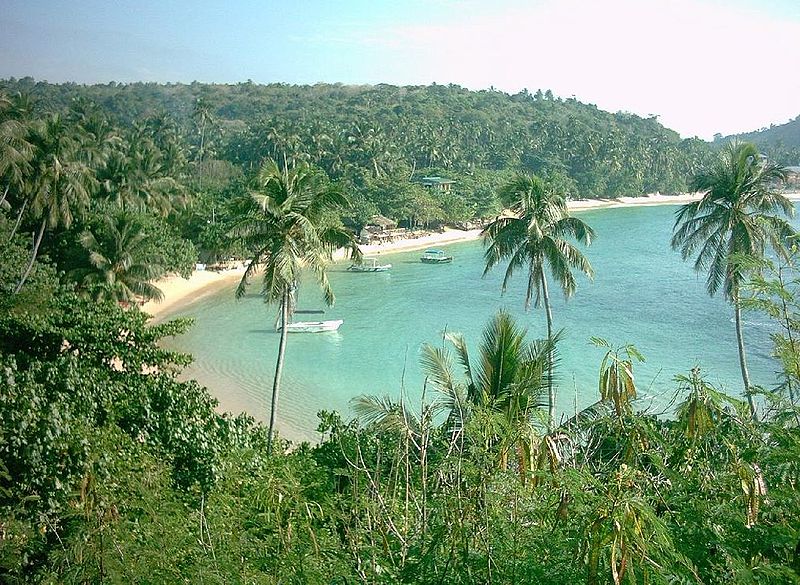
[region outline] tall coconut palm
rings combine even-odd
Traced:
[[[567,299],[576,291],[576,281],[571,270],[577,269],[591,278],[594,274],[591,265],[578,248],[565,238],[571,238],[584,245],[589,245],[595,234],[591,227],[581,220],[570,216],[563,195],[536,176],[519,175],[500,189],[501,203],[512,212],[500,216],[485,229],[483,234],[487,249],[485,253],[486,264],[484,276],[500,261],[509,260],[501,288],[505,292],[515,269],[527,268],[528,278],[524,308],[528,310],[535,294],[535,305],[543,303],[546,314],[548,339],[553,340],[553,320],[546,271],[546,266]],[[548,411],[550,429],[554,420],[555,394],[551,372],[548,391]]]
[[[163,258],[153,251],[152,243],[142,231],[142,225],[132,216],[122,212],[112,216],[106,216],[102,227],[94,233],[90,231],[83,232],[79,238],[80,245],[88,252],[88,266],[74,270],[70,274],[83,288],[89,294],[97,300],[109,300],[122,303],[131,303],[140,300],[163,300],[163,292],[150,282],[164,275]]]
[[[684,260],[697,253],[694,265],[695,271],[708,273],[706,282],[709,294],[714,295],[722,288],[723,296],[733,305],[740,366],[744,390],[753,418],[756,414],[747,365],[741,319],[740,289],[746,277],[746,269],[741,261],[743,257],[762,258],[768,245],[779,254],[785,254],[789,237],[795,234],[788,221],[779,216],[791,217],[794,211],[791,202],[774,189],[785,177],[784,168],[763,158],[754,144],[739,142],[731,142],[723,148],[715,161],[695,175],[691,183],[692,189],[703,194],[700,200],[682,206],[677,212],[673,230],[672,247],[680,250]]]
[[[279,304],[280,310],[280,340],[272,391],[268,445],[270,449],[274,428],[286,345],[287,329],[293,297],[303,269],[311,270],[323,292],[327,304],[332,306],[335,297],[326,275],[326,268],[335,249],[347,247],[355,257],[361,256],[352,234],[331,219],[331,214],[347,206],[347,199],[343,194],[329,185],[323,173],[304,164],[289,168],[285,163],[282,169],[276,162],[269,160],[263,164],[250,186],[251,209],[238,223],[233,231],[252,252],[247,268],[236,291],[237,297],[243,296],[249,281],[258,270],[263,270],[262,294],[266,302]]]
[[[196,100],[194,110],[192,113],[192,117],[196,125],[200,140],[197,155],[197,162],[202,164],[205,153],[205,141],[207,128],[214,123],[214,118],[211,106],[205,98],[199,96]]]
[[[29,202],[29,210],[34,219],[39,221],[39,228],[35,237],[31,258],[13,293],[18,294],[27,279],[34,264],[46,229],[55,229],[62,226],[68,229],[76,215],[82,215],[89,203],[89,197],[95,181],[93,173],[81,159],[80,140],[74,129],[65,124],[61,116],[54,114],[33,126],[28,139],[32,146],[32,155],[29,174],[25,178],[25,192]]]

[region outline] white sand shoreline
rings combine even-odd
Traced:
[[[141,308],[157,321],[178,311],[193,302],[226,287],[230,287],[232,294],[243,273],[243,268],[218,272],[196,269],[188,280],[178,276],[171,276],[154,283],[164,292],[164,300],[158,303],[150,301]],[[405,239],[387,243],[359,246],[364,256],[377,256],[394,253],[410,251],[474,240],[480,237],[481,229],[465,230],[445,229],[445,231],[411,239]],[[654,194],[638,197],[622,197],[615,199],[574,200],[568,202],[568,209],[575,212],[605,208],[683,204],[698,200],[701,195],[696,193],[673,195]],[[346,261],[344,250],[334,256],[335,261]],[[800,200],[800,193],[785,193],[787,197],[793,200]]]
[[[158,321],[167,315],[178,311],[187,305],[230,285],[231,295],[244,273],[244,269],[233,269],[218,272],[207,270],[195,270],[188,279],[174,275],[159,280],[154,283],[162,292],[164,297],[162,301],[148,301],[140,309]]]

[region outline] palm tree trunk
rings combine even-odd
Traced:
[[[13,240],[14,236],[15,236],[20,224],[26,207],[28,202],[27,198],[23,203],[22,207],[21,207],[17,218],[14,226],[8,239],[9,244]]]
[[[792,334],[793,329],[790,317],[790,313],[785,296],[781,296],[782,306],[783,326],[786,332],[789,343],[791,355],[798,356],[797,344]],[[786,377],[790,403],[793,407],[795,404],[795,397],[791,374],[787,372]],[[786,289],[783,277],[783,267],[778,267],[778,278],[780,289]],[[794,370],[793,374],[800,380],[800,365],[795,357],[793,360]],[[795,418],[800,427],[800,415],[795,411]]]
[[[276,366],[272,394],[267,448],[268,456],[271,455],[272,440],[276,417],[277,403],[279,395],[280,383],[284,361],[287,336],[288,312],[288,289],[283,292],[281,303],[281,329],[279,347],[279,351]]]
[[[753,398],[751,392],[751,388],[746,360],[741,321],[741,309],[739,301],[739,295],[738,286],[734,284],[733,295],[733,300],[735,315],[735,320],[738,350],[741,373],[744,386],[744,392],[748,402],[751,417],[756,421],[756,410]]]
[[[554,424],[555,404],[555,390],[553,386],[553,353],[551,347],[548,352],[548,434],[552,429]],[[546,278],[543,270],[541,274],[542,294],[546,313],[547,327],[547,335],[548,343],[552,344],[552,314]]]
[[[205,124],[205,120],[203,120],[201,130],[201,137],[199,153],[199,189],[202,190],[203,178],[203,170],[202,166],[204,153],[204,146]]]
[[[44,217],[37,236],[35,240],[30,260],[23,274],[14,291],[15,295],[19,293],[25,282],[29,276],[35,262],[45,229],[47,221]]]

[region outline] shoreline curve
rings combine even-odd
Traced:
[[[155,322],[161,321],[196,301],[230,285],[232,291],[244,273],[243,267],[219,272],[195,270],[187,280],[175,274],[153,283],[162,290],[164,297],[162,302],[148,301],[140,309],[149,314]],[[359,246],[364,255],[375,256],[416,250],[475,240],[480,237],[481,229],[463,230],[446,228],[443,232],[431,234],[413,239],[405,239],[387,243]],[[696,201],[702,196],[697,193],[687,193],[675,195],[664,195],[656,193],[645,196],[610,199],[585,199],[568,201],[568,209],[572,212],[577,212],[598,209],[658,205],[677,205]],[[347,261],[343,250],[334,254],[334,261]],[[785,193],[789,199],[800,200],[800,192]]]

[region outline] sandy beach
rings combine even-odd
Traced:
[[[244,270],[240,268],[216,272],[205,270],[196,270],[188,280],[178,276],[171,276],[154,283],[164,292],[164,300],[159,303],[150,301],[141,308],[157,320],[178,310],[188,304],[226,287],[233,290],[241,278]],[[462,230],[446,228],[443,232],[430,234],[419,238],[399,240],[377,245],[361,245],[361,251],[366,256],[375,256],[422,249],[478,239],[481,233],[480,229]],[[676,204],[682,204],[698,200],[701,195],[694,193],[674,195],[651,194],[639,197],[622,197],[614,199],[573,200],[568,202],[569,211],[579,211],[604,208]],[[787,193],[786,196],[794,200],[800,200],[800,193]],[[345,255],[343,251],[333,258],[338,261],[345,261]]]
[[[612,199],[608,199],[572,200],[568,202],[568,208],[572,211],[577,211],[601,208],[656,205],[683,204],[699,200],[702,196],[697,193],[688,193],[673,195],[664,195],[656,193],[644,196],[634,197],[629,196]]]
[[[164,298],[161,302],[149,301],[142,306],[141,310],[149,314],[156,320],[165,315],[176,311],[188,304],[211,294],[223,288],[230,287],[232,292],[239,282],[244,272],[243,268],[221,271],[195,270],[188,279],[175,275],[164,278],[154,283],[162,291]]]

